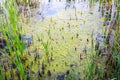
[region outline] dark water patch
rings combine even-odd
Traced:
[[[65,74],[61,74],[63,75],[58,75],[56,79],[57,80],[64,80],[65,78]]]

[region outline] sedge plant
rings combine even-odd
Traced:
[[[14,63],[17,67],[17,69],[18,69],[20,73],[21,79],[25,79],[25,75],[23,66],[21,60],[21,56],[24,56],[23,52],[24,50],[23,43],[20,39],[20,35],[22,31],[21,30],[21,26],[20,28],[18,21],[19,23],[18,18],[18,7],[15,2],[15,0],[7,0],[7,2],[3,3],[5,2],[2,2],[2,6],[6,13],[5,14],[5,18],[3,18],[4,24],[0,25],[1,31],[5,39],[7,44],[7,48],[9,52],[9,56],[8,54],[6,54],[9,60]]]

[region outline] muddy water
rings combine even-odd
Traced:
[[[69,69],[71,72],[71,74],[75,74],[76,78],[76,79],[73,80],[78,80],[79,77],[83,78],[84,77],[84,73],[82,73],[84,69],[86,64],[85,60],[83,60],[87,57],[83,52],[86,48],[88,56],[90,54],[91,42],[92,38],[91,37],[92,31],[94,36],[93,37],[95,43],[95,39],[98,33],[102,34],[102,30],[103,28],[102,23],[103,25],[103,19],[98,11],[98,5],[96,2],[93,7],[90,8],[87,2],[80,2],[82,3],[77,3],[69,7],[65,10],[66,5],[65,4],[67,3],[53,3],[42,6],[44,9],[40,10],[42,9],[30,10],[32,11],[34,16],[31,17],[27,23],[26,22],[22,23],[23,29],[27,34],[28,35],[32,35],[33,37],[33,44],[27,50],[28,52],[29,50],[31,55],[28,55],[29,59],[26,65],[29,65],[33,60],[34,62],[34,66],[33,64],[30,68],[33,72],[37,73],[38,71],[38,61],[40,61],[40,68],[42,68],[42,63],[46,64],[45,73],[42,77],[43,80],[51,80],[55,79],[59,75],[64,75]],[[44,42],[46,44],[48,41],[48,52],[49,62],[46,61],[46,51],[43,45]],[[34,52],[37,47],[37,53],[41,57],[36,61],[34,61],[34,55],[36,52]],[[81,54],[83,59],[81,61],[80,57],[80,53]],[[33,75],[33,78],[37,78],[37,75]],[[51,72],[51,76],[49,76],[49,71]],[[41,39],[40,41],[38,38],[38,37]],[[75,6],[75,8],[72,7]],[[41,13],[41,14],[38,13],[42,12]],[[71,70],[74,69],[74,71]]]

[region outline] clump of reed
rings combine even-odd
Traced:
[[[4,24],[0,25],[1,31],[3,35],[7,45],[6,44],[6,49],[2,51],[5,51],[3,52],[6,57],[10,60],[10,62],[14,63],[17,67],[18,71],[16,71],[20,74],[17,76],[20,76],[20,79],[25,79],[25,75],[23,66],[21,60],[21,59],[24,55],[23,50],[24,52],[24,46],[23,48],[24,44],[23,41],[20,40],[20,35],[22,34],[22,30],[20,24],[19,26],[18,15],[18,7],[15,2],[14,0],[10,1],[12,0],[8,0],[4,3],[5,2],[2,2],[2,6],[5,11],[4,15],[5,15],[3,19],[3,23]]]
[[[22,4],[23,5],[29,4],[30,7],[35,8],[39,6],[40,5],[40,1],[38,0],[15,0],[15,2],[16,2],[18,6]]]
[[[96,44],[95,48],[94,47],[90,47],[92,48],[91,50],[95,49],[97,51],[95,52],[91,51],[93,52],[90,54],[94,54],[90,56],[91,58],[92,59],[88,62],[88,66],[87,69],[84,70],[86,70],[85,73],[86,74],[85,79],[93,80],[94,79],[113,79],[117,80],[115,79],[119,80],[120,78],[119,76],[120,72],[119,73],[120,69],[120,44],[119,39],[120,41],[120,31],[119,33],[120,26],[119,28],[120,24],[119,26],[120,19],[119,12],[120,8],[119,6],[115,7],[117,8],[115,16],[118,16],[112,21],[116,23],[112,24],[111,23],[109,29],[107,29],[106,27],[103,33],[104,35],[104,47],[108,47],[103,49],[105,50],[101,50],[99,47],[99,44]],[[101,7],[105,6],[101,4],[105,3],[104,2],[104,1],[99,0],[100,2]],[[112,6],[109,4],[113,1],[109,0],[108,3],[108,5],[106,7]],[[111,16],[107,17],[111,19],[105,19],[105,21],[109,20],[113,20],[111,18]],[[119,5],[120,3],[120,1],[118,1],[117,4],[114,5]],[[101,55],[101,56],[99,55],[104,53],[105,51],[106,55]],[[112,15],[111,11],[109,14]],[[114,34],[112,33],[113,31],[114,33]],[[113,36],[112,38],[110,37]],[[105,17],[104,15],[103,17]]]
[[[37,38],[38,36],[38,41],[40,41],[45,51],[46,57],[45,56],[45,61],[48,63],[50,63],[50,54],[49,50],[51,45],[50,46],[51,33],[49,28],[47,32],[48,38],[45,42],[44,37],[45,36],[41,35],[41,39],[38,35]],[[52,57],[52,56],[51,55],[51,57]]]

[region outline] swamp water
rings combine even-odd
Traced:
[[[24,52],[25,55],[27,59],[25,63],[23,65],[25,69],[27,66],[28,72],[30,71],[31,80],[39,80],[37,79],[44,80],[63,80],[66,76],[66,80],[70,78],[72,79],[70,80],[78,80],[79,78],[84,79],[85,75],[84,76],[84,71],[87,67],[88,63],[90,59],[91,51],[91,45],[92,47],[91,41],[96,42],[96,38],[98,33],[103,34],[102,31],[104,29],[102,25],[104,20],[105,19],[101,17],[101,13],[99,12],[98,11],[98,3],[96,3],[90,8],[87,2],[83,2],[77,3],[65,9],[66,6],[65,3],[59,2],[54,3],[51,3],[44,5],[42,10],[38,8],[30,11],[33,16],[28,19],[26,18],[20,18],[20,22],[22,26],[22,29],[25,34],[33,37],[31,46],[27,47]],[[10,72],[8,69],[8,73],[5,74],[8,75],[8,80],[10,77]],[[17,71],[13,68],[13,72]],[[15,79],[17,79],[16,76]]]

